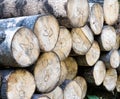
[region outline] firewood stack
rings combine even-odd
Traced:
[[[85,99],[89,90],[88,85],[99,86],[110,93],[115,91],[120,92],[120,28],[119,9],[119,5],[118,0],[30,0],[11,0],[11,2],[8,0],[0,0],[0,5],[0,45],[0,98],[5,99]]]

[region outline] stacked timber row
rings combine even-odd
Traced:
[[[53,0],[12,0],[9,3],[9,0],[0,0],[0,8],[3,8],[0,11],[0,17],[8,19],[1,19],[0,22],[0,87],[0,98],[5,99],[85,99],[89,90],[89,86],[100,86],[104,90],[111,92],[118,91],[116,92],[120,92],[120,37],[119,22],[118,18],[119,14],[119,7],[118,0]]]

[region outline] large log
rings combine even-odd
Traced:
[[[100,48],[97,42],[95,41],[94,41],[91,47],[88,52],[87,52],[85,56],[78,56],[77,55],[76,60],[79,66],[92,66],[96,63],[100,56]]]
[[[106,70],[104,62],[103,62],[101,60],[97,61],[97,62],[94,66],[94,67],[86,69],[88,68],[86,68],[83,75],[87,82],[89,82],[89,83],[97,86],[101,85],[104,80],[106,74]]]
[[[34,74],[37,87],[37,88],[39,92],[43,92],[43,93],[52,91],[57,85],[60,78],[60,70],[61,72],[60,66],[60,62],[58,57],[55,53],[51,52],[47,52],[49,53],[45,53],[40,57],[35,65]]]
[[[71,32],[72,34],[73,46],[72,47],[75,53],[79,54],[80,55],[85,55],[92,45],[92,44],[94,40],[93,34],[89,27],[86,25],[84,27],[78,28],[73,28]]]
[[[60,27],[60,30],[58,40],[53,50],[59,57],[61,61],[68,57],[69,54],[71,50],[72,46],[72,38],[70,33],[69,30],[68,30],[64,27]]]
[[[40,52],[39,43],[37,38],[31,30],[27,28],[23,27],[15,27],[17,28],[13,27],[15,28],[4,29],[6,30],[2,29],[1,28],[0,35],[0,63],[7,66],[20,67],[26,67],[32,65],[38,58]]]
[[[76,61],[73,57],[69,57],[65,59],[64,62],[65,62],[68,73],[67,74],[66,79],[70,80],[74,79],[77,74],[78,68],[78,66]]]
[[[112,68],[110,67],[114,68],[118,68],[118,67],[120,63],[120,58],[118,50],[112,49],[114,50],[112,50],[109,52],[102,53],[100,57],[101,60],[104,61],[105,65],[106,65],[106,68]]]
[[[78,83],[82,90],[82,99],[84,99],[86,95],[87,91],[87,84],[86,80],[82,77],[81,76],[77,76],[74,80],[75,81]]]
[[[99,35],[101,32],[103,27],[104,19],[104,13],[102,8],[100,4],[96,3],[92,5],[90,13],[90,26],[93,31],[93,32],[95,35]]]
[[[104,13],[105,21],[108,25],[112,25],[115,24],[116,20],[117,21],[119,14],[119,4],[118,0],[104,0],[103,9],[104,9]],[[108,10],[109,10],[109,11],[108,12]]]
[[[25,70],[1,70],[0,72],[2,76],[2,82],[1,80],[2,85],[1,86],[0,95],[2,99],[31,99],[32,96],[35,90],[35,83],[34,78],[32,74]]]
[[[109,91],[114,91],[115,87],[116,87],[117,77],[117,73],[116,69],[113,69],[111,68],[107,70],[105,78],[103,82],[103,86]]]
[[[3,29],[14,27],[24,26],[32,30],[33,30],[33,31],[36,35],[37,36],[39,41],[40,47],[43,51],[50,51],[54,48],[58,38],[59,30],[59,26],[58,22],[54,16],[50,15],[46,14],[48,15],[44,15],[40,14],[42,15],[27,16],[23,17],[11,18],[0,20],[0,28],[5,28]]]
[[[109,51],[115,46],[116,40],[116,32],[114,28],[114,27],[106,25],[107,26],[104,26],[101,34],[98,38],[98,40],[100,47],[102,51]]]
[[[63,91],[58,85],[54,90],[49,93],[45,94],[46,95],[49,97],[51,98],[49,99],[64,99],[63,96]]]

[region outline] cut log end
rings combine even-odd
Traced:
[[[43,92],[49,92],[55,88],[59,80],[60,76],[60,70],[61,72],[60,67],[60,62],[58,57],[55,53],[49,52],[48,53],[44,53],[38,60],[35,67],[34,71],[35,79],[38,91]]]
[[[67,4],[67,10],[68,18],[70,19],[71,23],[73,26],[74,27],[79,27],[84,26],[87,21],[89,14],[89,5],[87,0],[69,0]]]
[[[90,19],[90,24],[91,28],[93,31],[95,35],[99,35],[101,33],[104,21],[104,15],[103,10],[100,4],[96,3],[92,6],[91,10]]]
[[[59,26],[58,22],[55,17],[54,17],[51,15],[45,15],[40,17],[39,17],[35,24],[34,28],[34,32],[37,36],[40,44],[40,48],[44,51],[48,51],[47,52],[52,50],[55,46],[55,45],[57,42],[59,31]]]
[[[71,50],[72,44],[72,40],[70,32],[64,27],[60,27],[60,31],[59,35],[58,40],[54,49],[52,50],[59,56],[60,60],[63,60],[68,57],[69,54]]]
[[[7,88],[7,98],[10,99],[21,99],[19,98],[26,99],[31,99],[33,92],[34,94],[35,88],[35,82],[33,76],[28,72],[24,70],[17,70],[13,72],[12,72],[9,77],[8,79]]]
[[[34,63],[38,58],[40,52],[39,43],[37,38],[33,33],[32,31],[26,28],[23,27],[18,30],[13,38],[12,43],[12,53],[14,58],[17,62],[19,64],[24,67],[28,66]]]
[[[93,70],[93,74],[95,83],[97,86],[101,85],[104,79],[106,74],[106,70],[105,65],[102,61],[99,60],[95,65]]]

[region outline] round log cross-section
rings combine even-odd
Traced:
[[[60,70],[61,72],[60,66],[60,62],[58,57],[55,53],[51,52],[47,52],[49,53],[44,53],[38,60],[35,66],[34,73],[36,83],[38,91],[42,92],[46,93],[44,92],[49,92],[53,90],[57,85],[60,78]]]
[[[32,31],[27,28],[23,27],[18,27],[14,28],[11,28],[1,31],[1,36],[0,53],[0,63],[4,65],[16,67],[25,67],[29,66],[35,62],[38,58],[40,52],[39,43],[37,38]]]

